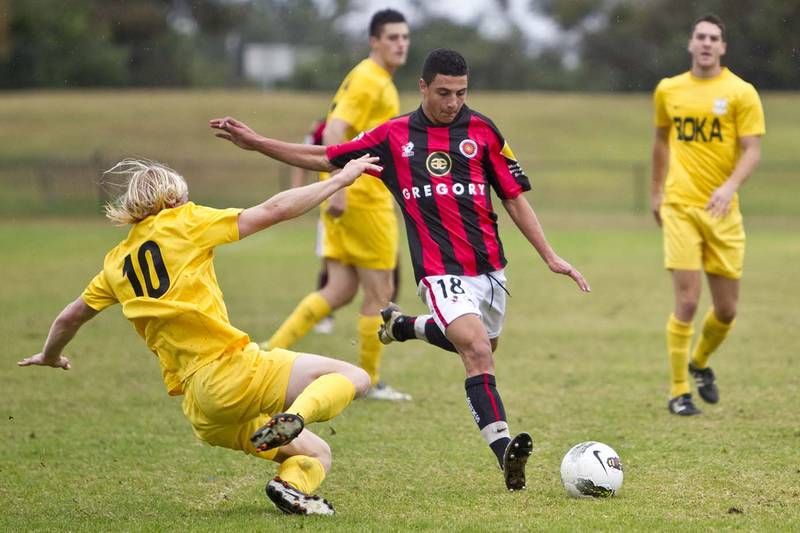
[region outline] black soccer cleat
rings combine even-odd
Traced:
[[[690,392],[671,399],[668,403],[668,408],[670,413],[681,416],[689,416],[698,415],[703,412],[694,405]]]
[[[265,451],[282,446],[286,445],[299,435],[304,427],[304,420],[300,415],[288,413],[280,413],[270,418],[272,419],[256,431],[250,438],[252,443],[258,451]]]
[[[287,514],[314,515],[334,515],[335,511],[332,505],[326,500],[318,496],[306,494],[290,485],[279,477],[276,477],[268,482],[266,486],[266,492],[267,496],[276,506],[281,511]]]
[[[387,307],[381,310],[380,313],[383,323],[380,327],[378,332],[378,336],[382,344],[387,345],[397,340],[394,335],[392,330],[395,322],[402,314],[399,307],[394,303],[390,303]]]
[[[532,438],[527,432],[522,432],[514,437],[509,443],[504,453],[503,462],[503,471],[507,489],[510,491],[522,490],[526,488],[525,467],[528,459],[532,453],[533,449],[533,443]]]
[[[714,404],[719,401],[719,392],[715,380],[715,376],[711,368],[709,367],[702,369],[695,367],[691,361],[688,367],[689,371],[694,378],[696,383],[699,396],[707,403]]]

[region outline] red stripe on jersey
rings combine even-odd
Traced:
[[[501,152],[503,148],[502,141],[493,130],[490,125],[477,116],[473,115],[471,121],[470,128],[475,121],[485,128],[485,137],[495,139],[494,145],[489,146],[489,154],[490,160],[498,181],[498,185],[501,190],[498,194],[502,193],[501,197],[505,199],[513,199],[520,195],[523,191],[522,186],[518,183],[509,170],[507,161],[505,157]]]
[[[431,236],[416,199],[412,194],[407,198],[403,197],[403,210],[413,223],[419,237],[422,250],[423,267],[426,272],[435,272],[439,273],[445,271],[440,249]],[[413,183],[409,157],[402,157],[402,147],[409,142],[409,132],[408,123],[411,116],[406,116],[392,121],[403,125],[391,129],[389,136],[390,152],[393,158],[399,190],[412,191]]]
[[[485,177],[484,171],[481,165],[481,157],[473,157],[469,162],[470,175],[472,183],[485,183],[488,192],[483,196],[474,195],[475,211],[478,215],[478,221],[481,229],[481,233],[489,262],[496,271],[503,268],[501,257],[499,241],[491,216],[492,211],[488,191],[489,184]],[[470,121],[468,129],[468,136],[472,139],[479,139],[494,138],[495,136],[492,130],[486,127],[485,123],[473,115]],[[496,148],[489,144],[486,149],[491,151]]]
[[[442,195],[434,195],[443,228],[447,230],[449,239],[458,263],[463,267],[464,275],[472,276],[477,274],[476,260],[473,249],[469,242],[464,225],[464,221],[459,209],[458,201],[452,194]],[[450,139],[448,127],[429,127],[427,131],[428,135],[428,154],[439,151],[454,157],[450,152]],[[432,189],[436,190],[438,183],[445,183],[448,191],[453,191],[452,164],[451,171],[442,177],[430,176]]]
[[[436,294],[426,277],[420,281],[427,287],[430,300],[434,311],[441,322],[446,328],[449,324],[445,319],[443,315],[440,310],[436,301]]]

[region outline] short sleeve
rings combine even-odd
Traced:
[[[666,128],[671,126],[671,120],[667,112],[665,102],[664,79],[657,86],[653,94],[654,116],[654,123],[657,128]]]
[[[753,85],[747,83],[746,88],[740,96],[736,110],[736,119],[737,133],[738,137],[749,136],[764,135],[765,131],[765,122],[763,108],[758,94]]]
[[[238,217],[242,210],[238,208],[219,209],[193,204],[188,204],[180,223],[185,226],[185,231],[191,240],[199,246],[206,248],[212,248],[219,245],[239,240]]]
[[[110,306],[118,302],[111,289],[104,272],[100,271],[92,280],[82,293],[82,298],[87,305],[96,311],[101,311]]]
[[[368,121],[380,91],[379,87],[367,76],[356,74],[347,82],[347,86],[337,101],[327,120],[339,119],[349,124],[355,132],[362,132],[368,125]]]

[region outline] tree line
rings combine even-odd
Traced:
[[[0,0],[0,89],[64,87],[198,87],[247,85],[241,70],[241,46],[252,42],[286,43],[314,51],[281,86],[303,90],[333,90],[345,72],[367,52],[367,32],[354,36],[343,31],[337,21],[356,8],[347,0],[328,1],[325,10],[314,0],[256,0],[236,2],[211,0]],[[460,50],[470,62],[472,88],[505,90],[650,91],[663,76],[673,75],[688,69],[687,43],[692,21],[701,14],[714,11],[726,21],[728,32],[727,65],[761,89],[800,90],[800,2],[729,0],[530,0],[530,8],[552,19],[560,30],[561,37],[532,51],[525,31],[508,11],[507,1],[497,0],[494,15],[503,19],[510,30],[500,39],[482,35],[476,22],[463,24],[432,14],[422,0],[410,3],[420,16],[413,26],[409,66],[396,73],[398,86],[414,86],[424,57],[431,48],[446,46]]]

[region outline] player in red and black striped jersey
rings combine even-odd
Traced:
[[[383,168],[379,176],[393,194],[405,218],[413,265],[421,296],[432,313],[418,317],[401,315],[395,308],[386,309],[381,337],[384,342],[417,338],[460,354],[467,374],[465,384],[468,406],[481,432],[503,468],[508,490],[525,488],[525,464],[532,450],[532,438],[525,432],[511,438],[504,408],[495,383],[493,352],[497,345],[505,310],[505,277],[502,269],[506,263],[490,192],[494,189],[511,218],[553,272],[570,276],[583,292],[591,290],[583,275],[553,251],[530,204],[521,193],[531,188],[528,180],[496,126],[487,118],[465,106],[469,70],[463,56],[452,50],[436,49],[426,58],[419,86],[423,102],[417,111],[388,121],[348,143],[324,148],[286,143],[258,135],[247,126],[231,117],[211,120],[210,126],[221,131],[216,135],[237,145],[299,167],[322,170],[337,168],[364,153],[378,154]]]

